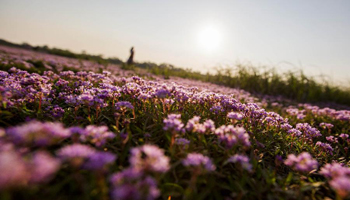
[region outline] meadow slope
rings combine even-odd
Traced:
[[[204,82],[172,77],[166,79],[150,74],[146,71],[139,71],[137,77],[134,71],[121,70],[122,66],[68,58],[13,48],[0,45],[0,199],[207,199],[350,199],[350,154],[348,149],[350,142],[350,110],[340,110],[303,103],[299,104],[278,96],[266,96],[260,99],[246,91]]]

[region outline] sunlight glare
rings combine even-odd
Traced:
[[[220,45],[221,41],[221,34],[217,27],[211,26],[207,26],[199,32],[198,39],[199,47],[207,51],[212,52],[218,49]]]

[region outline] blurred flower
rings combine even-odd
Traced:
[[[132,167],[136,169],[154,172],[159,172],[163,173],[169,170],[170,166],[169,165],[169,159],[168,157],[164,155],[164,151],[158,147],[157,146],[145,144],[145,145],[138,147],[132,148],[131,150],[131,154],[129,160],[130,163]]]
[[[211,133],[215,131],[215,124],[213,120],[209,119],[207,119],[203,124],[206,129],[206,133],[207,132]]]
[[[105,166],[113,163],[116,159],[116,155],[113,154],[108,152],[95,152],[89,156],[86,162],[83,167],[90,170],[104,170]]]
[[[111,190],[111,195],[112,199],[119,200],[141,200],[145,199],[148,200],[152,200],[158,198],[161,192],[157,188],[157,184],[155,180],[149,176],[143,176],[142,172],[136,169],[132,168],[128,168],[111,176],[110,181],[112,186]]]
[[[130,102],[126,101],[119,101],[121,102],[117,102],[115,105],[116,110],[120,112],[124,112],[128,110],[133,110],[134,108],[134,107]]]
[[[346,176],[350,177],[350,168],[342,165],[339,163],[335,162],[330,164],[328,163],[321,168],[319,173],[326,177],[326,178],[331,179],[339,177],[343,177]]]
[[[322,135],[319,130],[315,129],[317,128],[312,127],[307,123],[299,123],[297,124],[296,125],[296,129],[297,129],[303,132],[303,133],[306,138],[311,138],[309,139],[316,137],[322,136]]]
[[[318,168],[318,162],[314,159],[312,157],[309,153],[305,152],[304,152],[296,156],[293,154],[289,154],[287,158],[284,162],[286,165],[291,167],[295,170],[300,172],[307,173]]]
[[[350,193],[350,177],[337,177],[329,182],[330,186],[335,190],[340,197],[345,199]]]
[[[190,143],[190,141],[184,138],[176,138],[175,141],[176,144],[183,146],[189,145]]]
[[[243,115],[239,113],[235,112],[229,112],[227,115],[228,118],[238,120],[242,120],[243,119]]]
[[[210,158],[201,154],[197,153],[189,153],[186,158],[182,161],[182,164],[187,167],[197,167],[202,168],[202,167],[207,171],[214,171],[216,168],[214,164],[212,162]]]
[[[63,147],[56,152],[56,153],[60,159],[61,158],[64,161],[69,161],[72,165],[76,167],[80,167],[86,160],[96,152],[96,150],[91,147],[87,145],[79,144],[71,144],[73,145],[68,145]]]
[[[53,105],[55,106],[50,106],[45,109],[47,111],[48,111],[49,116],[52,116],[54,118],[59,118],[63,116],[65,112],[65,110],[59,106],[57,105]]]
[[[324,129],[327,129],[325,128],[330,129],[334,127],[334,125],[333,124],[327,123],[322,122],[322,123],[319,124],[320,127]]]
[[[80,136],[81,141],[84,141],[82,142],[88,141],[94,144],[99,147],[105,144],[107,139],[110,139],[115,138],[115,134],[113,132],[109,132],[107,126],[100,126],[90,125],[86,127],[84,131],[80,131],[81,135]]]
[[[339,138],[343,138],[341,139],[345,140],[350,137],[349,136],[348,134],[341,133],[339,136]]]
[[[324,143],[319,141],[314,145],[321,148],[321,150],[330,154],[333,155],[333,149],[331,145],[327,143]]]
[[[30,172],[27,169],[25,161],[23,160],[19,154],[13,151],[2,151],[0,154],[0,190],[3,189],[10,188],[16,186],[24,185],[27,183],[30,176]]]
[[[288,133],[290,133],[293,137],[297,136],[298,137],[302,135],[302,132],[296,129],[293,128],[289,130]]]
[[[166,98],[170,96],[171,94],[168,90],[163,88],[158,88],[160,89],[156,89],[155,96],[159,98]]]
[[[30,171],[30,182],[35,183],[39,183],[46,182],[52,178],[53,174],[57,172],[60,167],[60,162],[58,159],[54,158],[51,156],[46,152],[40,152],[40,151],[35,153],[30,163],[31,168]]]
[[[237,154],[235,155],[230,157],[227,161],[227,162],[238,163],[240,164],[242,168],[250,172],[252,171],[252,166],[249,162],[249,158],[248,157],[244,155]]]
[[[6,133],[15,143],[31,145],[46,146],[54,144],[63,139],[68,138],[71,134],[70,129],[65,129],[61,123],[31,121],[27,123],[7,129]]]
[[[334,143],[338,143],[338,138],[337,138],[333,136],[329,136],[325,138],[327,139],[326,140],[329,142]]]
[[[218,114],[225,111],[223,107],[219,105],[217,105],[212,107],[211,106],[210,111],[213,112],[214,114]]]
[[[166,119],[163,120],[164,125],[163,129],[167,131],[167,130],[172,131],[178,132],[179,133],[183,132],[183,129],[184,125],[181,120],[181,115],[179,114],[169,114]]]
[[[227,126],[223,125],[215,130],[215,134],[218,135],[219,141],[220,141],[226,144],[227,147],[230,148],[236,145],[241,145],[245,147],[250,147],[251,144],[249,140],[250,138],[248,134],[249,133],[246,133],[245,129],[241,127],[234,127],[233,125],[229,125]]]

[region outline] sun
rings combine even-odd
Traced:
[[[217,27],[213,26],[208,26],[199,31],[198,36],[198,43],[201,49],[203,49],[209,52],[213,52],[217,50],[220,46],[222,37],[220,30]]]

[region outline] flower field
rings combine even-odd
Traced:
[[[350,122],[350,110],[339,110],[307,104],[297,104],[279,97],[257,98],[245,91],[202,82],[172,77],[166,80],[146,73],[136,76],[132,71],[125,71],[114,65],[105,65],[0,46],[0,154],[0,199],[193,199],[350,199],[350,193]]]

